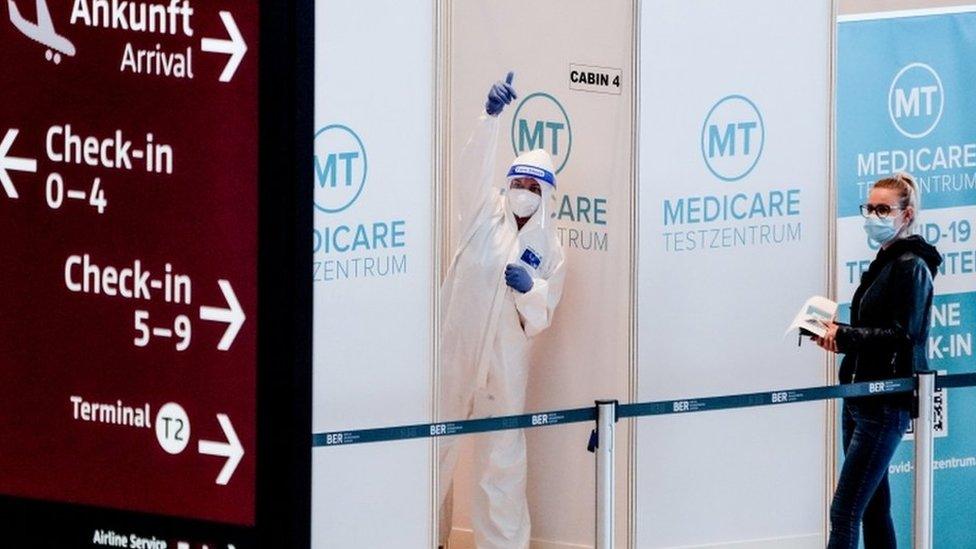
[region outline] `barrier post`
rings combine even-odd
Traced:
[[[918,416],[915,421],[914,438],[915,477],[914,496],[914,549],[932,549],[933,505],[933,466],[934,440],[934,413],[932,404],[936,383],[936,371],[918,372]]]
[[[615,515],[614,507],[615,499],[615,477],[614,466],[615,424],[617,420],[617,400],[600,400],[596,401],[597,411],[596,483],[596,532],[595,549],[614,549],[614,537]]]

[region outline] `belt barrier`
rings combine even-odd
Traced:
[[[690,398],[617,405],[617,418],[653,416],[775,405],[843,398],[867,397],[912,392],[916,387],[916,378],[898,378],[889,380],[861,382],[849,384],[792,389],[721,396]],[[446,422],[426,423],[367,429],[324,432],[312,434],[312,447],[322,447],[458,435],[596,421],[597,407],[587,407],[526,414]],[[958,387],[976,386],[976,373],[937,376],[936,389]]]
[[[399,440],[436,437],[525,428],[591,421],[596,421],[596,407],[587,407],[565,410],[449,422],[418,424],[348,431],[327,432],[313,434],[312,443],[314,447],[344,445]]]
[[[936,382],[935,389],[938,390],[942,388],[965,387],[976,386],[976,373],[966,373],[962,374],[942,375],[936,376]]]
[[[458,421],[407,425],[379,428],[315,433],[312,437],[313,447],[341,446],[373,442],[439,437],[596,421],[598,426],[590,436],[589,449],[596,453],[596,549],[612,549],[615,545],[614,425],[620,418],[669,415],[846,398],[870,397],[914,392],[922,402],[931,401],[935,391],[945,388],[976,386],[976,372],[941,376],[932,371],[917,372],[916,377],[743,394],[646,402],[620,405],[615,401],[597,401],[596,406],[536,413]],[[916,549],[932,549],[934,421],[932,406],[921,406],[915,424],[915,465],[913,538]]]

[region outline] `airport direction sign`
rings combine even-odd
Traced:
[[[0,5],[0,65],[5,73],[0,102],[0,398],[5,411],[0,416],[0,494],[253,526],[255,509],[258,134],[257,51],[259,7],[256,1],[151,0],[143,2],[12,0]]]

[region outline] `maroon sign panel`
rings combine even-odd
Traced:
[[[0,93],[0,494],[247,525],[254,524],[256,431],[256,359],[258,127],[257,73],[258,1],[148,0],[123,2],[108,0],[4,0],[0,6],[0,66],[4,75]]]

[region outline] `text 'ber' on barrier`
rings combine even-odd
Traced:
[[[617,405],[617,418],[663,415],[771,405],[908,392],[914,391],[916,384],[913,378],[898,379],[833,386],[827,386],[722,396],[693,398]],[[446,422],[404,425],[378,428],[317,433],[312,436],[312,447],[332,446],[469,434],[504,430],[551,426],[597,420],[597,407],[587,407],[517,415]],[[941,387],[976,385],[976,374],[961,374],[957,376],[940,376]],[[950,378],[971,376],[971,383],[962,385],[949,385]]]
[[[625,404],[604,400],[597,401],[595,406],[526,414],[446,422],[414,424],[367,429],[323,432],[312,434],[312,448],[343,446],[366,443],[451,436],[596,421],[597,426],[589,442],[589,449],[597,454],[596,472],[597,478],[596,549],[611,549],[614,542],[614,471],[613,467],[614,425],[619,419],[713,411],[859,397],[867,397],[914,392],[918,402],[931,402],[935,391],[946,388],[976,387],[976,373],[937,375],[935,371],[918,372],[917,377],[861,382],[857,383],[707,397],[703,397]],[[919,416],[915,421],[915,549],[931,549],[934,419],[931,406],[919,406]]]

